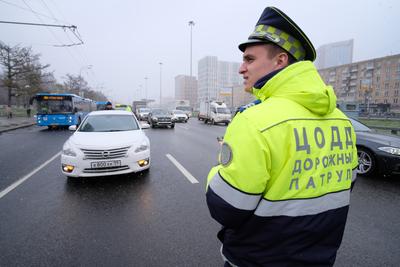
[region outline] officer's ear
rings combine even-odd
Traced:
[[[282,52],[282,53],[277,54],[276,57],[276,65],[278,69],[283,68],[289,65],[289,57],[287,53]]]

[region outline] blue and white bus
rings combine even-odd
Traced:
[[[44,93],[38,93],[35,97],[36,102],[37,106],[37,116],[36,114],[37,125],[42,126],[48,126],[49,128],[56,127],[60,127],[74,125],[79,125],[88,113],[96,109],[96,102],[90,99],[83,98],[74,94],[62,93],[58,94]]]

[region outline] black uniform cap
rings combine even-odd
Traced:
[[[284,13],[275,7],[266,7],[256,25],[254,32],[249,37],[247,41],[239,45],[239,48],[243,53],[248,45],[259,43],[274,43],[282,48],[292,55],[297,60],[307,60],[314,61],[316,57],[316,52],[311,42],[301,29]]]

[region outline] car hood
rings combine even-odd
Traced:
[[[372,142],[375,142],[379,144],[395,147],[399,147],[400,149],[400,138],[395,136],[385,135],[372,132],[356,132],[357,136],[357,139],[361,139]]]
[[[140,130],[136,130],[132,131],[110,132],[76,132],[70,137],[69,141],[74,144],[82,148],[95,148],[106,149],[110,148],[136,145],[140,144],[143,140],[147,139],[146,135]]]

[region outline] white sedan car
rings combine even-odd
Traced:
[[[76,126],[70,126],[70,130],[76,130],[75,132],[65,143],[62,150],[61,161],[63,174],[69,177],[88,177],[114,175],[145,171],[150,168],[150,143],[148,138],[142,130],[140,125],[133,113],[131,112],[115,110],[91,111],[77,129]],[[149,124],[143,124],[142,128],[149,128]]]
[[[185,112],[184,112],[180,110],[173,110],[172,113],[173,115],[172,120],[176,122],[185,122],[185,124],[188,120],[189,119]]]

